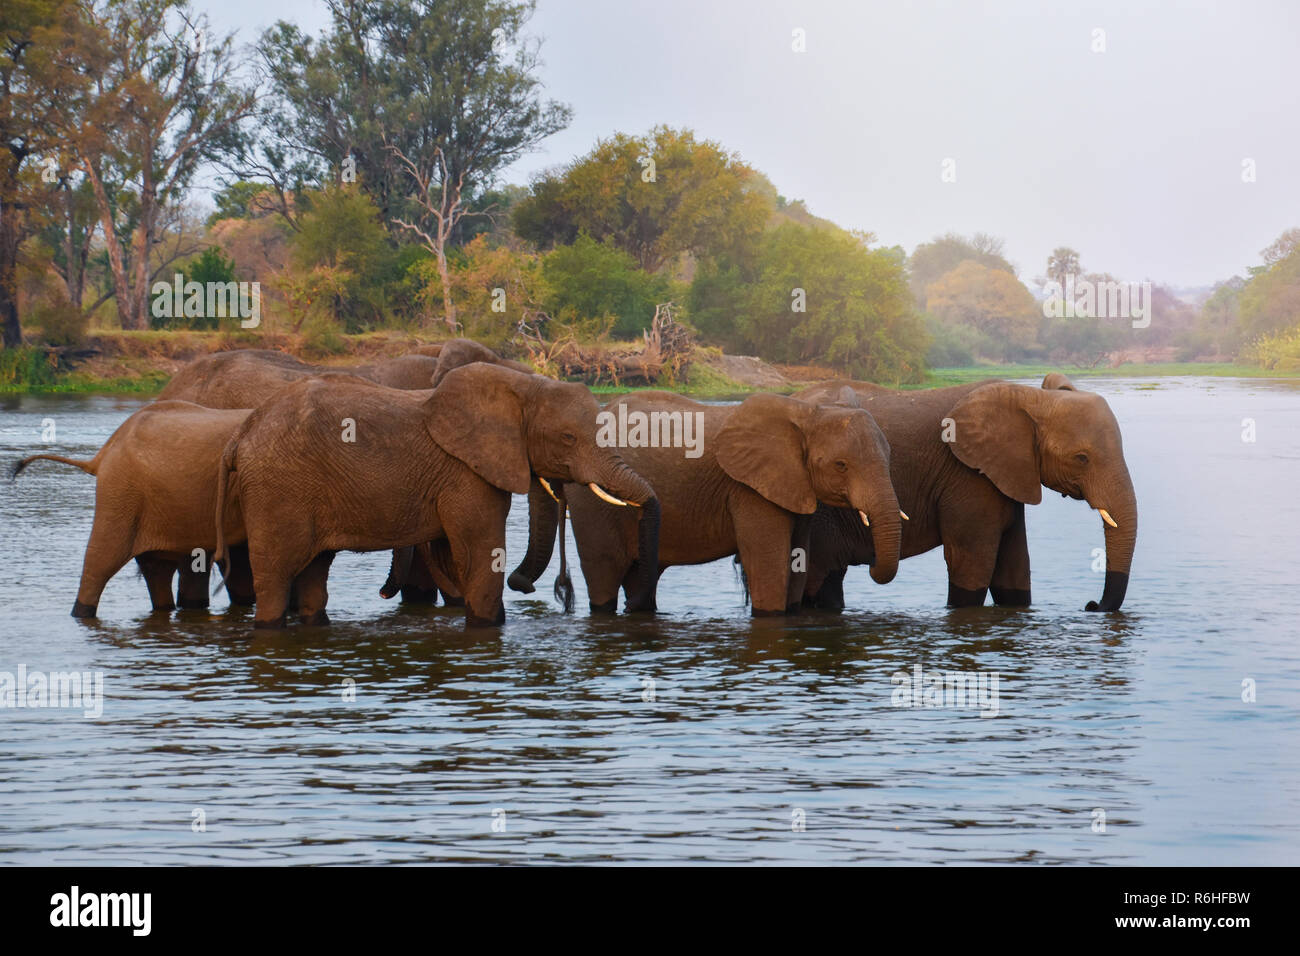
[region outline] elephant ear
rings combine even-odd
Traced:
[[[828,401],[824,403],[833,405],[838,407],[857,408],[862,408],[858,393],[850,386],[844,385],[830,395]]]
[[[781,396],[762,394],[749,397],[733,411],[714,441],[716,460],[730,478],[748,486],[781,508],[799,514],[812,514],[816,509],[817,502],[806,467],[803,425],[815,411],[814,406]]]
[[[1047,373],[1042,383],[1041,388],[1045,390],[1063,390],[1078,391],[1069,378],[1063,374],[1058,372]]]
[[[446,452],[464,463],[493,486],[515,494],[527,494],[530,485],[531,471],[526,449],[522,393],[516,380],[523,377],[520,373],[483,363],[474,363],[448,372],[426,403],[426,423],[433,440]]]
[[[948,415],[954,422],[953,439],[949,446],[959,461],[985,475],[1004,495],[1024,504],[1038,504],[1041,500],[1041,480],[1037,444],[1037,427],[1026,404],[1026,393],[1035,390],[1006,383],[995,383],[975,389],[953,406]]]

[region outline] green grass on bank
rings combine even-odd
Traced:
[[[931,369],[927,375],[927,380],[921,388],[938,387],[976,382],[990,378],[1012,379],[1023,378],[1041,378],[1050,372],[1060,372],[1073,379],[1096,377],[1116,377],[1135,378],[1176,376],[1197,377],[1300,378],[1300,371],[1279,372],[1264,369],[1257,366],[1228,363],[1158,363],[1148,364],[1126,363],[1116,367],[1101,367],[1082,369],[1062,366],[1022,364],[973,366],[957,368]]]

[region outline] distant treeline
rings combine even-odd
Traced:
[[[154,308],[156,286],[183,282],[260,284],[262,328],[300,333],[322,350],[337,348],[340,334],[390,327],[443,329],[499,345],[517,335],[583,341],[639,338],[662,303],[704,343],[782,363],[816,365],[879,382],[918,382],[927,366],[969,365],[982,360],[1096,365],[1116,351],[1163,350],[1161,360],[1238,357],[1263,364],[1293,362],[1300,353],[1300,229],[1283,234],[1249,276],[1229,278],[1200,302],[1186,302],[1154,283],[1144,328],[1121,316],[1047,315],[1039,298],[1047,283],[1117,281],[1083,269],[1074,249],[1054,249],[1030,292],[994,237],[944,235],[907,253],[817,217],[719,144],[664,125],[637,136],[614,132],[586,154],[523,185],[501,185],[504,169],[572,119],[568,107],[544,98],[537,75],[539,42],[524,31],[532,4],[477,0],[331,3],[332,26],[315,38],[282,21],[264,33],[244,58],[182,0],[32,0],[4,7],[0,75],[5,94],[0,123],[0,312],[6,348],[22,346],[22,325],[49,345],[76,344],[90,328],[233,328],[239,318]],[[200,206],[194,180],[205,166],[225,177],[213,203]]]

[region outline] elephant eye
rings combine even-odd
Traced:
[[[835,463],[835,468],[840,472],[847,472],[848,468],[847,462],[843,460],[837,460]]]
[[[1088,464],[1089,459],[1087,454],[1082,452],[1075,455],[1075,459],[1081,464]]]
[[[568,445],[572,445],[576,444],[577,438],[575,434],[565,431],[561,437],[564,443]]]

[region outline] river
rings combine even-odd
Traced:
[[[107,586],[94,623],[69,617],[93,512],[94,479],[62,465],[37,463],[0,494],[0,672],[102,671],[103,715],[72,708],[0,708],[0,862],[57,864],[539,862],[1282,864],[1300,859],[1300,597],[1296,584],[1300,531],[1300,382],[1169,378],[1080,381],[1106,397],[1120,422],[1142,517],[1137,552],[1123,614],[1084,614],[1082,606],[1102,593],[1092,551],[1104,544],[1097,514],[1049,492],[1027,513],[1035,607],[945,610],[946,577],[939,550],[904,562],[894,583],[881,588],[859,567],[845,578],[846,613],[751,621],[730,561],[666,572],[654,620],[590,616],[570,534],[579,612],[566,617],[549,596],[557,561],[530,597],[508,592],[504,629],[466,631],[459,609],[406,609],[378,597],[389,556],[340,554],[330,576],[330,627],[253,634],[250,615],[215,597],[212,609],[154,616],[132,564]],[[118,398],[16,396],[0,399],[0,465],[43,449],[88,458],[141,402]],[[931,707],[896,693],[895,674],[913,675],[922,671],[998,675],[996,708]],[[511,563],[524,553],[526,505],[516,498],[507,531]],[[46,418],[55,421],[56,441],[42,444]]]

